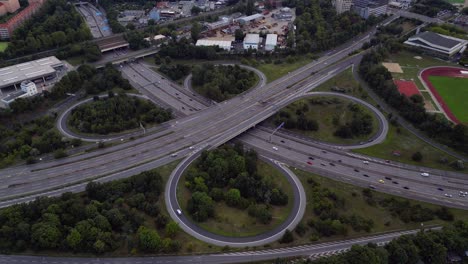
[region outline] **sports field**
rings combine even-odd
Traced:
[[[463,123],[468,123],[468,110],[467,106],[468,98],[468,78],[462,78],[439,76],[429,76],[429,80],[442,98],[445,103],[458,120]]]
[[[0,42],[0,52],[3,52],[8,46],[9,42]]]
[[[421,94],[418,89],[418,88],[414,82],[413,81],[409,81],[395,80],[394,82],[397,86],[399,92],[404,95],[408,97],[409,97],[416,94],[419,95]]]

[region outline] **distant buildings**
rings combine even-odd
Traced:
[[[267,34],[265,44],[265,51],[270,51],[274,50],[277,45],[278,34]]]
[[[254,15],[242,17],[238,18],[237,21],[242,25],[246,24],[253,21],[257,21],[262,19],[265,17],[261,14],[254,14]]]
[[[9,13],[13,13],[17,11],[20,7],[19,1],[17,0],[0,0],[0,17]]]
[[[8,20],[7,22],[0,24],[0,39],[9,39],[11,36],[14,30],[20,26],[23,22],[30,18],[33,14],[37,12],[42,5],[43,4],[43,0],[30,0],[28,6],[17,14]]]
[[[245,50],[252,49],[258,49],[259,41],[260,43],[260,38],[259,34],[247,34],[244,39],[243,43],[243,47]]]
[[[335,7],[337,13],[340,14],[347,11],[350,11],[353,3],[353,0],[334,0],[333,3]]]
[[[286,7],[283,8],[281,8],[279,13],[275,14],[275,19],[280,20],[292,21],[293,15],[290,8]]]
[[[55,79],[57,76],[57,72],[61,70],[64,66],[64,64],[54,56],[23,63],[10,66],[6,67],[0,69],[0,95],[7,93],[12,90],[18,91],[18,85],[23,89],[23,81],[31,81],[38,84],[40,83],[44,83],[49,80]]]
[[[367,19],[370,16],[379,16],[385,14],[387,10],[388,4],[388,0],[354,0],[352,9],[363,18]]]
[[[468,40],[464,40],[428,31],[409,37],[409,39],[403,43],[405,44],[417,48],[432,55],[443,58],[449,58],[453,56],[464,48],[468,44]]]

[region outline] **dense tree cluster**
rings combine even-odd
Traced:
[[[319,125],[317,121],[312,119],[308,116],[308,112],[311,111],[310,106],[321,105],[339,105],[345,103],[337,98],[311,98],[313,99],[297,101],[281,110],[273,116],[273,122],[277,126],[284,122],[284,127],[287,129],[297,129],[307,131],[315,131],[319,130]],[[352,113],[352,116],[349,122],[341,124],[338,117],[334,117],[333,122],[337,128],[333,135],[344,138],[352,138],[370,134],[373,129],[373,117],[363,109],[365,108],[355,103],[350,103],[346,105],[346,111]]]
[[[305,260],[298,263],[305,264],[352,264],[356,263],[393,264],[397,263],[402,264],[423,263],[442,264],[448,263],[447,258],[449,252],[457,254],[459,256],[464,256],[468,243],[468,221],[458,221],[452,225],[444,227],[441,231],[431,231],[419,232],[414,235],[405,235],[393,240],[384,247],[378,247],[374,244],[369,244],[365,246],[357,245],[352,246],[350,251],[335,256],[323,258],[314,261],[310,260]]]
[[[87,26],[78,12],[74,9],[73,5],[64,0],[51,0],[45,2],[38,13],[28,20],[14,32],[11,42],[5,52],[6,57],[15,57],[49,49],[57,48],[69,44],[89,40],[92,36]]]
[[[148,100],[144,100],[137,97],[129,96],[125,94],[120,94],[115,97],[111,92],[109,97],[103,98],[96,97],[94,101],[90,103],[82,105],[72,110],[69,120],[69,124],[77,129],[81,132],[88,133],[106,134],[120,132],[124,130],[138,128],[141,124],[161,123],[169,120],[173,117],[171,111],[162,108],[155,105]]]
[[[55,128],[55,118],[48,116],[38,118],[30,122],[12,124],[12,127],[0,126],[0,160],[2,160],[1,166],[5,166],[11,164],[18,157],[32,163],[38,155],[53,152],[59,149],[72,145],[78,146],[82,142],[75,140],[71,141],[63,140],[60,134]]]
[[[160,175],[153,171],[148,171],[124,180],[120,180],[102,184],[92,182],[88,184],[84,195],[68,193],[56,198],[39,198],[28,204],[19,204],[0,210],[0,252],[17,252],[27,250],[52,250],[100,253],[113,251],[126,245],[130,250],[139,249],[144,252],[177,252],[181,246],[178,241],[172,239],[179,230],[177,224],[167,221],[168,217],[162,214],[158,205],[158,201],[163,189],[163,181]],[[162,238],[160,234],[164,231],[165,227],[167,238]],[[151,227],[155,225],[159,228],[159,232]]]
[[[125,38],[129,43],[129,48],[133,50],[137,50],[143,48],[147,48],[150,46],[150,42],[144,39],[144,35],[141,32],[134,30],[131,31],[125,34]]]
[[[124,90],[129,90],[132,88],[127,79],[124,79],[121,75],[121,73],[110,64],[108,64],[101,70],[97,70],[91,66],[85,65],[80,66],[77,71],[70,72],[59,81],[54,87],[48,96],[55,100],[66,97],[70,93],[74,93],[82,89],[88,94],[95,94],[111,90],[120,88]]]
[[[215,215],[214,206],[215,202],[223,201],[229,206],[248,210],[249,215],[257,218],[264,223],[268,223],[272,220],[270,211],[272,205],[284,206],[288,203],[288,196],[268,177],[258,174],[257,169],[257,153],[251,150],[244,152],[242,145],[231,146],[225,145],[213,151],[204,151],[199,159],[195,162],[195,166],[189,169],[185,177],[186,180],[185,185],[193,194],[188,202],[188,211],[196,221],[203,221]]]
[[[317,240],[320,236],[345,235],[348,233],[348,226],[350,226],[353,230],[370,232],[375,223],[371,220],[355,214],[347,215],[338,213],[338,209],[342,209],[345,208],[345,200],[332,191],[327,188],[322,187],[311,178],[307,181],[310,185],[310,193],[312,193],[312,199],[309,201],[312,206],[315,217],[308,220],[307,224],[313,231]]]
[[[297,17],[295,23],[297,27],[296,34],[296,42],[297,52],[301,54],[318,51],[327,50],[333,47],[341,44],[361,33],[366,31],[371,26],[377,23],[377,19],[372,16],[366,20],[363,19],[358,15],[352,12],[346,12],[341,14],[337,14],[331,1],[318,1],[320,0],[304,1],[292,0],[286,4],[290,6],[296,6],[296,13]]]
[[[354,103],[350,103],[347,107],[352,114],[352,120],[348,123],[339,126],[337,130],[335,131],[334,135],[339,137],[346,138],[351,138],[357,136],[368,135],[372,132],[373,128],[372,120],[373,120],[371,115],[363,111],[363,108],[359,105]]]
[[[290,112],[285,110],[281,110],[273,116],[273,122],[278,126],[284,122],[284,128],[289,129],[297,129],[307,131],[316,131],[319,129],[319,125],[317,121],[312,119],[308,118],[305,113],[309,110],[307,104],[303,104],[301,108],[297,108],[294,114],[290,114]],[[295,103],[289,107],[293,108],[298,105]]]
[[[448,10],[455,11],[456,9],[457,8],[448,2],[443,0],[419,0],[412,6],[411,11],[413,12],[432,17],[435,17],[438,13],[439,12],[443,10]]]
[[[468,129],[462,123],[454,126],[447,120],[443,117],[436,115],[427,113],[424,107],[423,99],[418,94],[409,98],[399,93],[397,88],[393,81],[392,76],[388,70],[379,63],[388,55],[388,51],[383,47],[364,55],[359,67],[359,73],[374,91],[378,94],[391,106],[395,109],[405,118],[419,128],[427,133],[431,137],[437,139],[443,143],[468,154]]]
[[[164,63],[160,66],[159,71],[167,76],[171,79],[175,81],[179,80],[186,76],[190,73],[190,67],[186,65],[180,64],[171,65],[169,64]]]
[[[436,217],[442,220],[449,221],[454,220],[454,216],[447,208],[443,207],[434,210],[432,209],[413,204],[409,201],[405,199],[395,198],[391,198],[377,199],[374,195],[373,191],[369,189],[364,189],[362,193],[364,198],[369,205],[374,206],[378,205],[389,210],[392,214],[396,216],[402,221],[406,223],[413,222],[423,222],[432,220]]]
[[[172,58],[183,59],[199,59],[214,60],[218,58],[216,51],[218,50],[214,47],[194,46],[191,41],[185,38],[183,38],[178,41],[170,40],[169,43],[162,45],[159,54],[162,57],[168,56]]]
[[[230,65],[220,65],[216,66],[212,64],[202,64],[204,65],[194,67],[192,71],[192,83],[199,93],[215,101],[223,101],[228,99],[247,90],[252,87],[257,79],[254,73],[237,65],[232,66]]]
[[[58,58],[63,59],[71,57],[78,57],[82,58],[81,63],[90,62],[94,62],[100,59],[101,59],[102,55],[100,50],[97,44],[93,43],[85,42],[87,43],[77,44],[72,44],[62,48],[56,53]]]

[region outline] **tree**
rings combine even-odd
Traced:
[[[69,247],[75,251],[79,249],[80,244],[82,240],[81,235],[76,229],[72,229],[69,234],[66,238],[67,243]]]
[[[232,207],[238,206],[240,201],[241,197],[240,191],[238,189],[232,188],[226,194],[225,198],[226,202],[229,206],[234,206]]]
[[[281,244],[290,243],[294,240],[294,236],[292,232],[291,231],[287,229],[282,237],[279,241]]]
[[[201,31],[202,31],[202,27],[200,23],[196,22],[192,24],[191,33],[191,37],[194,42],[195,42],[199,39]]]
[[[244,37],[244,32],[240,29],[236,29],[235,32],[235,40],[239,42],[243,41]]]
[[[187,207],[189,212],[193,217],[195,221],[203,222],[204,221],[210,217],[214,216],[214,203],[212,199],[206,193],[202,192],[196,192],[194,193],[193,193],[191,198],[188,202],[188,206]]]
[[[421,152],[418,151],[416,152],[412,155],[412,160],[420,162],[418,161],[421,161],[423,158],[423,154],[422,156]]]
[[[254,1],[252,0],[247,0],[246,8],[245,12],[247,16],[249,16],[253,14],[255,10]]]
[[[172,238],[175,237],[175,236],[180,230],[179,224],[173,221],[170,221],[166,226],[165,231],[166,235]]]
[[[140,249],[145,252],[157,252],[161,250],[162,248],[162,241],[156,230],[151,229],[144,226],[140,226],[138,229],[137,234]]]
[[[58,248],[61,241],[62,236],[60,231],[57,227],[52,225],[48,223],[41,223],[36,224],[32,226],[32,232],[31,236],[32,242],[37,248],[44,249],[53,249]]]
[[[202,9],[195,5],[191,8],[191,14],[194,15],[198,15],[202,10]]]

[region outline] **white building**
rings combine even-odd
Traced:
[[[334,0],[333,3],[335,7],[337,13],[340,14],[347,11],[350,11],[351,7],[353,3],[353,1],[351,0]]]
[[[247,34],[244,39],[243,44],[243,48],[246,50],[250,48],[253,49],[258,49],[259,41],[260,43],[260,38],[259,34]]]
[[[21,82],[21,90],[13,92],[4,98],[3,97],[2,101],[7,107],[18,98],[23,98],[33,96],[37,94],[38,93],[36,85],[34,82],[27,80],[29,81],[25,81]]]
[[[232,41],[224,40],[206,39],[200,39],[196,41],[196,46],[219,46],[219,48],[229,51],[230,50],[232,45]]]
[[[25,92],[27,96],[32,96],[38,93],[36,85],[34,82],[27,80],[29,81],[23,81],[20,86],[22,91],[24,91]]]
[[[415,47],[419,48],[434,55],[445,58],[451,57],[460,51],[468,44],[468,40],[460,39],[428,31],[415,35],[409,38],[404,44]]]
[[[278,38],[277,34],[267,34],[265,44],[265,49],[266,51],[270,51],[274,50],[277,45],[277,38]]]

